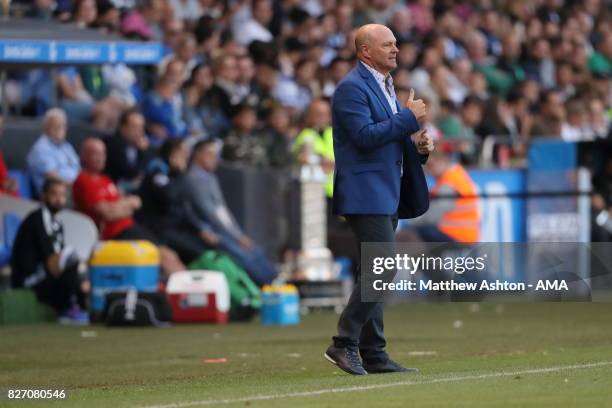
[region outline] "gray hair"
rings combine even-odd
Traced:
[[[66,114],[63,109],[59,108],[52,108],[48,110],[47,110],[44,115],[42,125],[43,123],[43,128],[46,129],[51,119],[55,118],[59,118],[63,119],[65,123],[67,122],[67,118]]]

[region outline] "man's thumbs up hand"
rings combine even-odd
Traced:
[[[426,106],[424,102],[420,99],[414,100],[415,93],[413,88],[411,88],[409,96],[405,104],[406,108],[410,109],[415,116],[418,121],[422,121],[426,115]]]

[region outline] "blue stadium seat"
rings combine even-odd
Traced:
[[[4,243],[0,243],[0,268],[6,266],[10,261],[11,252]]]
[[[18,215],[14,213],[6,212],[3,217],[3,244],[0,245],[0,267],[6,266],[10,260],[13,244],[17,234],[20,225],[23,219]]]
[[[28,199],[33,199],[32,183],[31,179],[29,175],[26,171],[18,170],[9,170],[9,177],[16,180],[18,184],[19,194],[21,198]]]

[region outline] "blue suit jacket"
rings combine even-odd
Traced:
[[[428,156],[419,154],[409,135],[419,130],[419,124],[411,111],[398,105],[398,114],[393,113],[382,91],[372,75],[362,64],[358,64],[338,85],[332,98],[332,116],[335,163],[333,207],[334,213],[342,215],[355,214],[392,215],[397,211],[400,218],[412,218],[423,214],[429,207],[429,195],[422,167]],[[403,176],[400,177],[403,164]]]

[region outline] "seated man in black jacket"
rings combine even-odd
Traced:
[[[151,156],[149,148],[149,142],[145,133],[145,119],[142,113],[136,109],[131,109],[124,112],[120,119],[116,135],[103,139],[106,145],[107,155],[107,160],[104,172],[125,192],[131,193],[136,191],[141,181],[144,176],[145,168]]]
[[[11,262],[11,278],[13,287],[22,288],[30,288],[36,293],[38,300],[51,306],[57,311],[61,323],[87,324],[89,315],[83,311],[85,306],[85,297],[83,289],[87,286],[87,282],[81,282],[78,274],[79,262],[76,252],[72,248],[65,246],[63,226],[55,215],[66,206],[67,186],[63,182],[53,179],[48,179],[44,182],[41,196],[42,206],[28,215],[20,226],[14,243]]]
[[[190,263],[199,257],[205,248],[197,230],[183,220],[183,211],[185,196],[183,178],[188,162],[189,154],[185,141],[178,139],[167,139],[161,147],[159,156],[151,161],[139,190],[142,206],[135,216],[138,223],[144,225],[157,236],[160,242],[173,249],[184,263]]]

